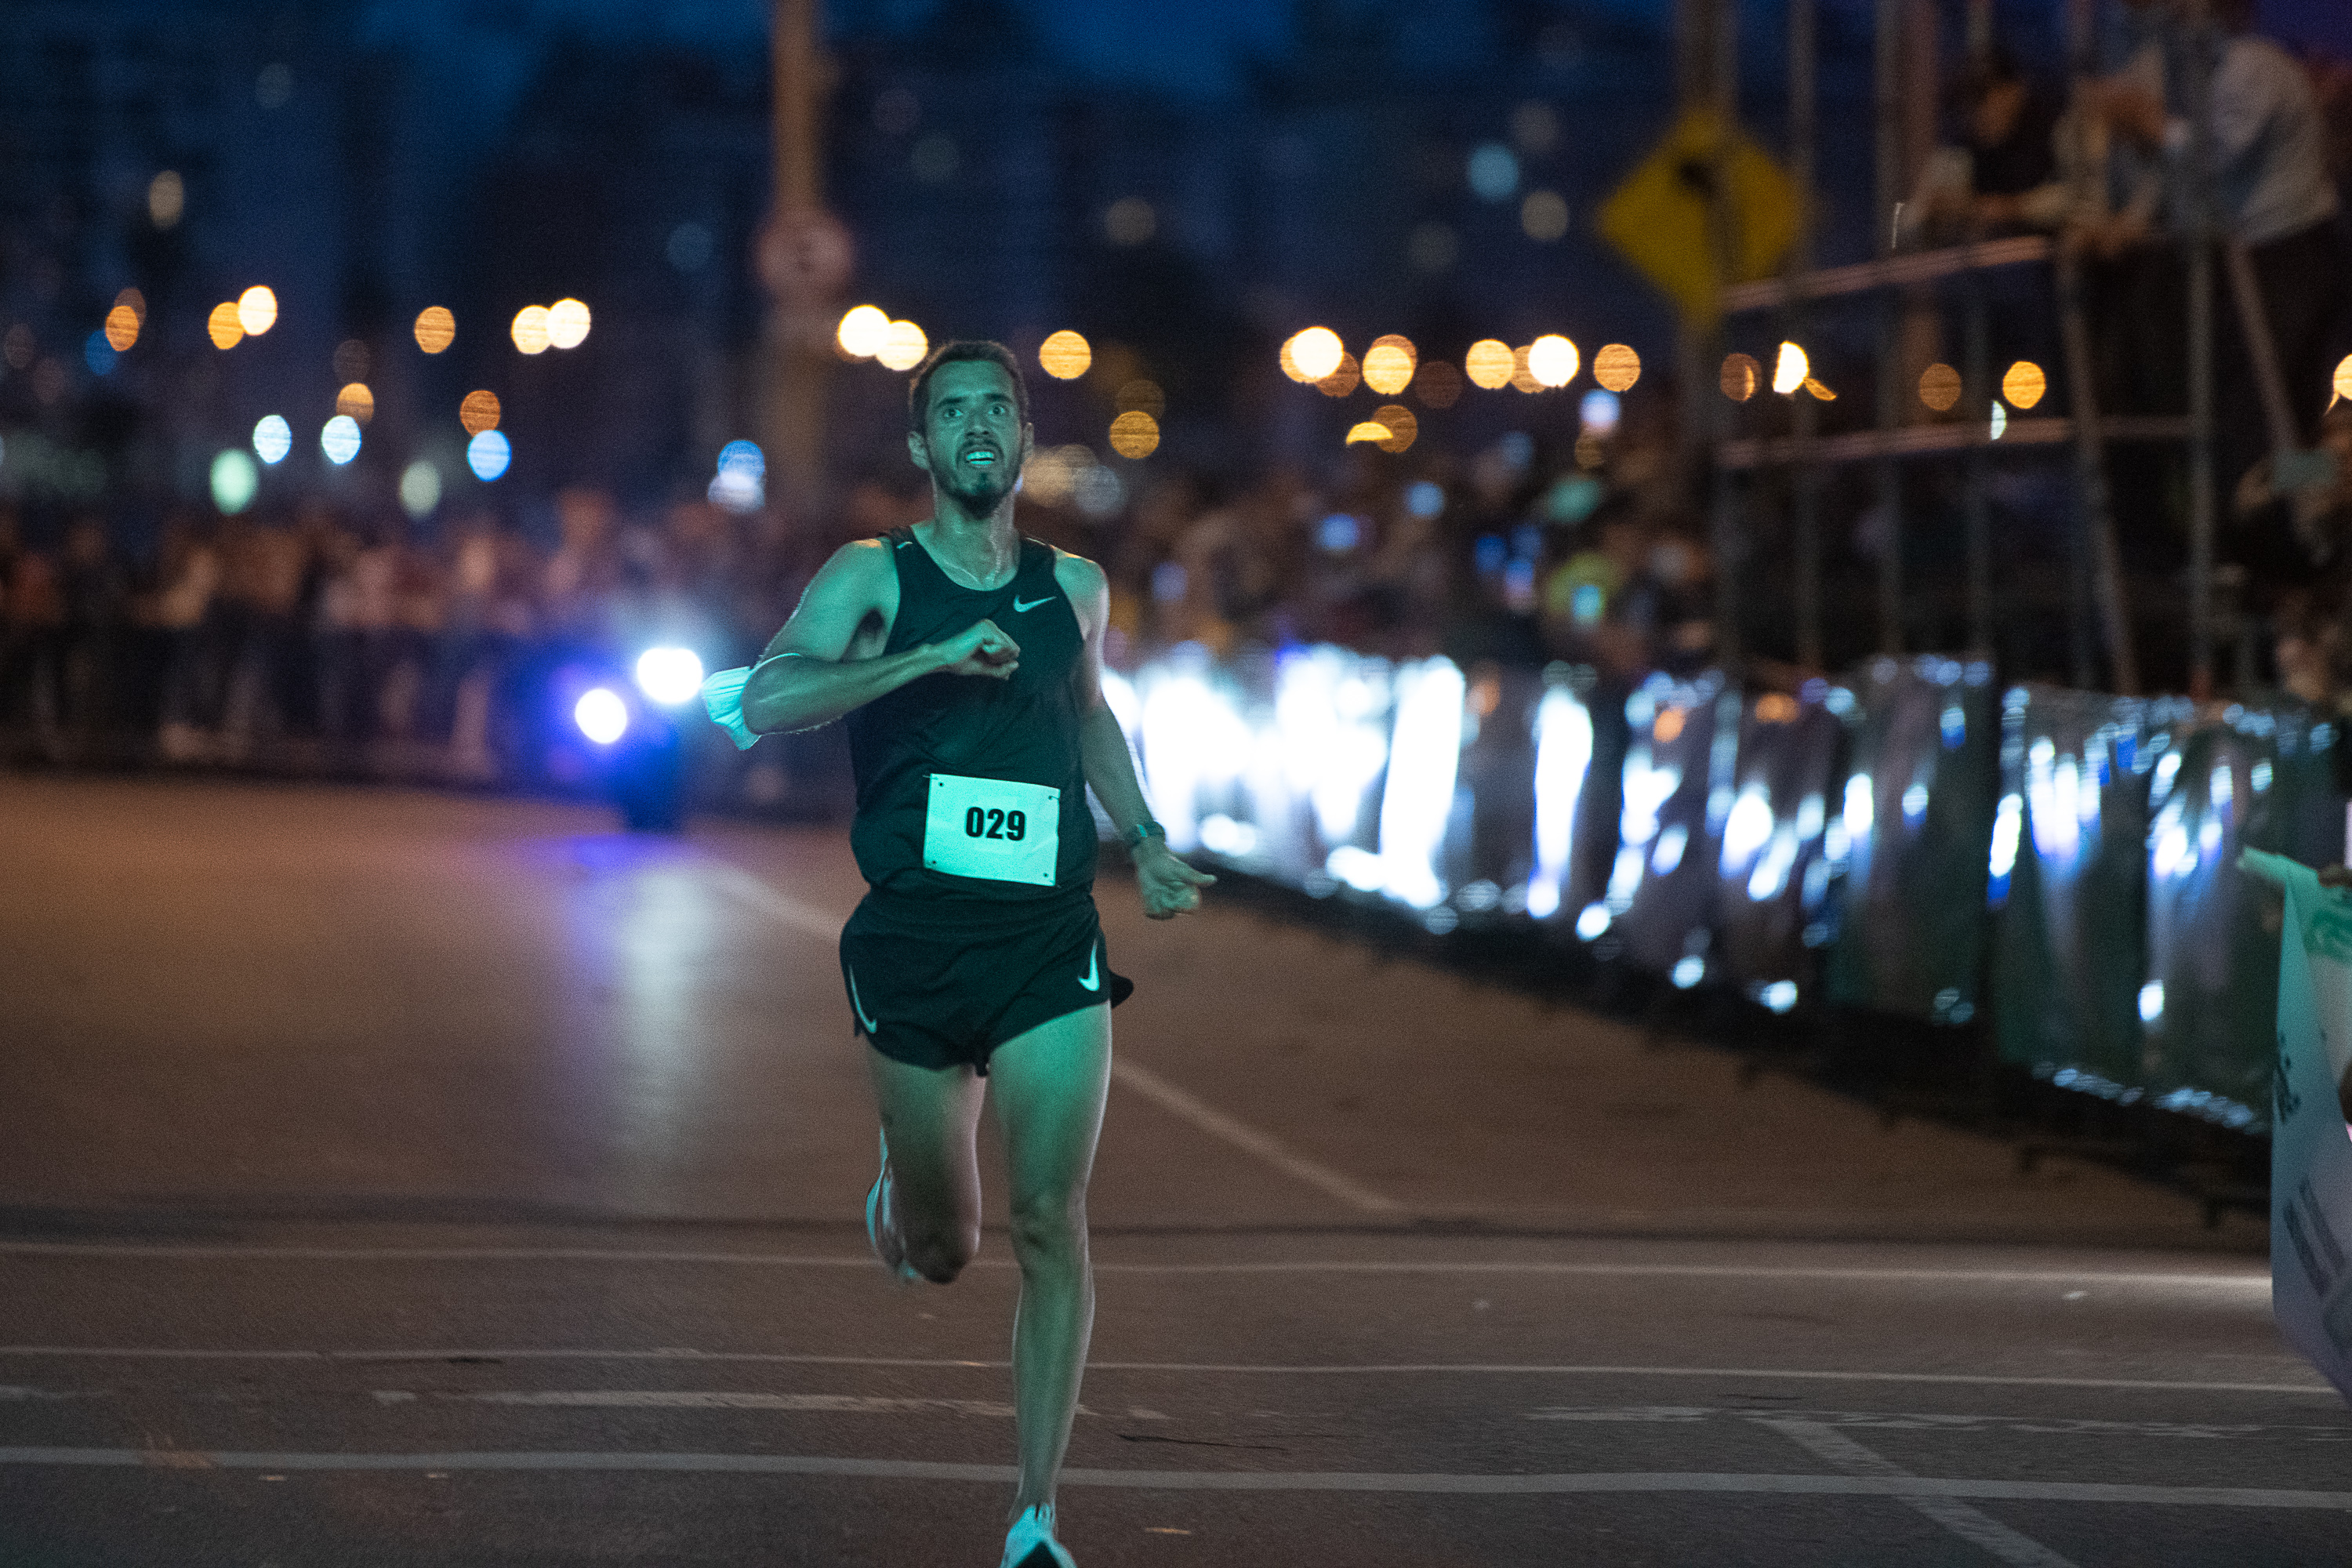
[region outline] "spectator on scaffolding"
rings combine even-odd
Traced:
[[[2212,13],[2225,34],[2211,72],[2207,132],[2214,221],[2230,242],[2245,247],[2257,283],[2263,316],[2290,400],[2297,444],[2309,445],[2326,402],[2335,331],[2347,302],[2347,275],[2352,261],[2339,226],[2340,204],[2328,163],[2327,131],[2309,72],[2275,42],[2252,34],[2252,0],[2215,0]],[[2111,132],[2161,165],[2166,174],[2165,215],[2174,233],[2186,233],[2198,220],[2194,157],[2200,138],[2189,119],[2186,58],[2196,43],[2164,0],[2125,0],[2154,30],[2123,71],[2097,93],[2097,108]],[[2271,442],[2262,426],[2262,400],[2245,341],[2247,325],[2229,305],[2225,281],[2217,317],[2231,331],[2219,357],[2215,407],[2221,412],[2223,473],[2231,483]]]
[[[366,672],[366,624],[373,609],[364,605],[358,568],[363,542],[341,519],[320,511],[308,520],[319,562],[314,636],[319,723],[320,737],[338,743],[354,743],[366,738],[372,721],[372,692]]]
[[[1962,145],[1940,149],[1927,165],[1917,192],[1905,208],[1906,237],[1959,238],[1969,234],[2024,227],[2053,227],[2064,210],[2067,186],[2061,177],[2061,112],[2053,94],[2028,76],[2005,46],[1996,45],[1956,80],[1948,95],[1963,128]]]
[[[159,549],[155,591],[148,602],[146,619],[161,637],[163,668],[158,748],[165,762],[183,763],[203,760],[209,752],[209,733],[218,716],[217,674],[209,662],[214,650],[210,631],[224,572],[210,524],[195,513],[181,510],[167,520]]]
[[[76,743],[86,751],[121,717],[120,685],[128,670],[123,634],[129,613],[131,584],[127,567],[114,548],[107,520],[99,512],[78,514],[68,530],[62,554],[65,614],[62,694],[64,724]]]
[[[59,691],[66,614],[58,562],[51,552],[25,545],[12,538],[4,583],[0,583],[0,726],[30,733],[46,752],[54,752],[58,737]]]
[[[2249,468],[2238,482],[2232,510],[2238,523],[2274,539],[2293,539],[2307,561],[2331,566],[2343,565],[2352,554],[2352,403],[2337,401],[2323,416],[2319,438],[2315,451],[2266,456]],[[2280,468],[2287,469],[2286,483],[2281,483]]]
[[[2278,688],[2288,696],[2326,714],[2336,712],[2347,651],[2341,589],[2295,588],[2283,596],[2273,616],[2274,661]]]
[[[295,528],[273,521],[238,527],[226,552],[223,595],[224,618],[235,627],[223,645],[227,648],[226,689],[222,730],[224,744],[237,753],[256,742],[273,739],[289,728],[289,692],[303,644],[299,612],[308,562],[307,544]]]
[[[1577,530],[1577,545],[1546,573],[1538,586],[1538,627],[1545,649],[1554,658],[1592,667],[1622,699],[1649,669],[1647,637],[1630,618],[1625,596],[1649,553],[1652,531],[1631,497],[1619,495],[1600,502]]]

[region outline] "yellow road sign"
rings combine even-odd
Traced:
[[[1630,174],[1599,210],[1601,235],[1677,305],[1693,324],[1710,324],[1719,313],[1718,293],[1725,285],[1770,277],[1796,236],[1800,196],[1792,180],[1762,148],[1734,127],[1728,132],[1713,110],[1695,108],[1680,117],[1654,152]],[[1729,277],[1719,277],[1710,224],[1710,195],[1719,171],[1726,184]]]

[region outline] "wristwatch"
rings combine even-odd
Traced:
[[[1158,837],[1164,844],[1167,831],[1156,821],[1148,819],[1135,826],[1125,830],[1119,837],[1124,847],[1130,851],[1136,850],[1146,837]]]

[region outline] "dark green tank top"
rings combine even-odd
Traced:
[[[1013,580],[991,592],[966,588],[950,580],[908,527],[885,533],[895,563],[900,600],[884,651],[889,655],[958,635],[982,618],[991,619],[1020,647],[1019,668],[1006,679],[935,672],[852,710],[846,717],[857,794],[851,842],[860,870],[871,887],[890,900],[1053,905],[1087,895],[1097,862],[1097,829],[1086,795],[1073,678],[1084,642],[1076,612],[1055,579],[1054,548],[1024,536]],[[924,865],[926,817],[933,772],[1048,786],[1059,791],[1058,851],[1053,887],[952,875]]]

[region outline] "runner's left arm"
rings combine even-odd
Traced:
[[[1124,731],[1102,694],[1102,645],[1108,615],[1108,586],[1100,567],[1085,558],[1065,554],[1056,561],[1056,576],[1077,615],[1085,643],[1073,677],[1080,721],[1081,757],[1085,777],[1121,836],[1152,818]],[[1187,865],[1157,836],[1145,838],[1131,854],[1147,917],[1163,920],[1199,908],[1202,889],[1216,879]]]

